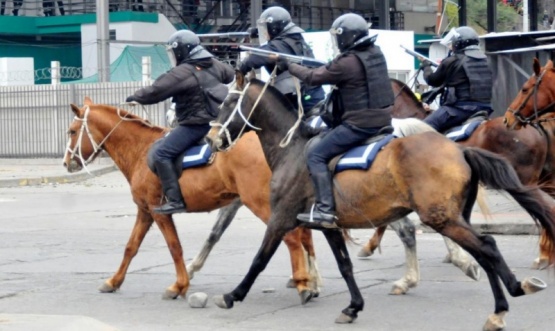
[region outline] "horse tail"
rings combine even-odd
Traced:
[[[466,160],[471,168],[473,175],[477,175],[480,181],[490,188],[498,190],[504,190],[508,192],[522,208],[526,210],[533,219],[535,223],[540,225],[545,231],[550,263],[555,262],[555,201],[546,194],[540,191],[537,185],[526,187],[522,185],[516,172],[505,158],[491,152],[478,148],[466,147],[463,151]]]

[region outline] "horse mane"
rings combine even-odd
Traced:
[[[410,96],[410,98],[414,104],[416,106],[423,107],[423,104],[416,96],[412,91],[408,85],[401,81],[393,78],[389,78],[394,84],[398,86],[399,90],[399,94],[404,92],[405,91],[408,96]]]
[[[266,95],[270,96],[269,100],[260,99],[260,102],[268,109],[274,108],[276,105],[276,101],[282,107],[288,110],[287,113],[290,114],[292,119],[294,119],[293,115],[297,112],[294,107],[291,103],[278,89],[271,85],[268,85],[265,91]],[[250,80],[250,84],[259,87],[261,90],[266,83],[260,80],[255,78],[255,79]],[[275,114],[275,112],[270,112],[270,114]],[[281,117],[280,120],[284,120]]]
[[[103,109],[109,112],[113,112],[117,116],[121,118],[125,118],[127,122],[132,122],[144,127],[162,132],[166,130],[166,128],[159,126],[153,125],[150,121],[128,111],[115,106],[99,104],[94,105],[100,107],[98,108]]]

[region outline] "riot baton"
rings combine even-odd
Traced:
[[[419,53],[406,48],[402,45],[399,46],[404,49],[405,52],[413,56],[418,58],[422,58],[427,61],[431,63],[432,66],[437,67],[438,67],[438,64],[434,61],[427,57]]]
[[[250,28],[246,30],[248,31],[242,32],[235,32],[215,33],[198,34],[196,35],[200,38],[244,38],[248,37],[253,38],[258,38],[258,29],[256,28]]]
[[[280,58],[284,58],[291,62],[299,64],[304,66],[311,67],[319,67],[323,66],[327,64],[327,62],[322,61],[311,58],[300,56],[293,55],[271,51],[264,50],[262,49],[245,46],[239,46],[242,51],[247,51],[252,54],[264,57],[271,57],[271,56]]]

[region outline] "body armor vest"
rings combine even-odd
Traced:
[[[286,35],[282,37],[278,37],[274,40],[280,40],[286,43],[293,51],[292,54],[289,49],[278,50],[283,53],[294,55],[307,57],[314,58],[314,54],[306,42],[302,38],[297,40],[289,37]],[[297,93],[293,79],[293,77],[288,71],[278,72],[278,73],[274,81],[274,86],[283,94],[295,94]],[[273,71],[273,66],[272,68],[265,68],[269,72]]]
[[[458,57],[462,62],[462,66],[468,78],[468,83],[466,83],[456,86],[456,93],[457,101],[472,101],[484,103],[490,103],[492,96],[492,85],[493,87],[492,73],[489,67],[486,59],[477,59],[464,56]]]
[[[367,85],[354,89],[340,89],[341,97],[345,111],[351,110],[368,109],[381,109],[393,105],[394,101],[394,95],[389,78],[388,80],[383,77],[388,77],[386,61],[383,54],[378,46],[373,46],[363,51],[352,52],[361,62],[365,70]]]

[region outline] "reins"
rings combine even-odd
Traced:
[[[538,78],[537,78],[532,91],[528,94],[520,105],[516,110],[509,107],[508,109],[519,122],[524,125],[544,122],[539,117],[548,112],[555,107],[555,101],[551,103],[539,110],[538,111],[537,104],[537,93],[544,76],[548,69],[544,69]],[[533,102],[534,110],[534,114],[527,117],[523,117],[520,113],[524,108],[532,96],[534,97]],[[513,125],[513,129],[516,124],[516,121]]]

